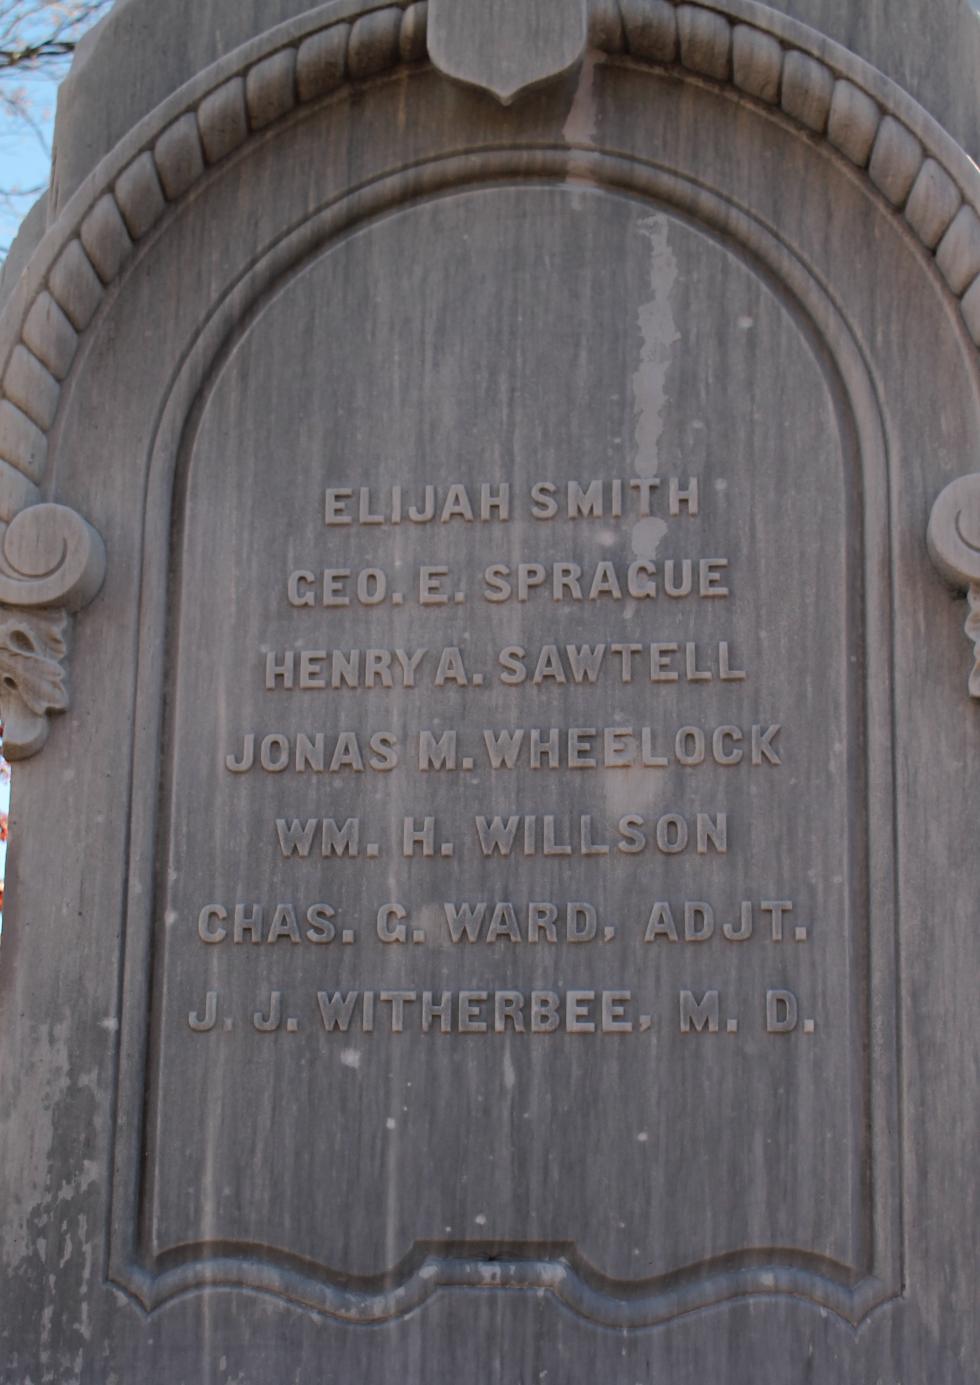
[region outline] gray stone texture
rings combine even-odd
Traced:
[[[823,39],[756,4],[596,4],[582,64],[537,34],[503,66],[446,29],[449,76],[425,59],[426,7],[174,6],[127,0],[90,40],[63,92],[49,233],[13,284],[0,328],[0,704],[25,757],[16,774],[0,986],[0,1385],[313,1385],[328,1380],[778,1385],[916,1381],[976,1385],[978,853],[979,689],[961,624],[977,647],[976,499],[979,180],[956,143],[858,58],[894,75],[969,145],[971,11],[938,6],[910,39],[904,3],[791,6]],[[930,43],[949,43],[944,81],[933,83]]]
[[[133,125],[173,91],[220,57],[276,24],[309,11],[307,0],[200,0],[182,14],[175,32],[170,9],[158,0],[121,0],[88,40],[61,92],[60,104],[70,115],[60,120],[56,144],[55,214],[91,169]],[[920,0],[893,0],[885,4],[855,4],[848,0],[777,0],[771,7],[793,16],[854,51],[912,93],[975,158],[980,154],[980,114],[976,97],[976,75],[980,67],[980,18],[965,0],[935,0],[925,17]],[[628,2],[622,8],[628,24],[631,8],[655,11],[662,6]],[[114,99],[104,99],[110,84]]]

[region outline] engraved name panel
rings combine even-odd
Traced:
[[[162,785],[149,1000],[142,1256],[157,1270],[218,1245],[224,1255],[293,1266],[343,1287],[398,1274],[418,1250],[571,1260],[615,1294],[720,1267],[774,1265],[852,1285],[871,1259],[867,749],[861,468],[837,372],[800,308],[747,257],[673,212],[597,188],[524,185],[474,189],[394,211],[335,242],[264,301],[216,368],[186,433],[176,493]]]

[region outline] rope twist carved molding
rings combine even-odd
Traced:
[[[297,22],[272,30],[259,43],[268,50],[252,61],[233,54],[186,87],[138,127],[141,148],[130,154],[128,140],[107,157],[74,198],[38,249],[36,275],[8,309],[0,420],[0,521],[37,502],[47,463],[47,438],[81,338],[138,244],[208,171],[297,107],[427,57],[428,5],[423,1],[377,8],[348,19],[306,16],[306,31],[289,43],[279,36]],[[970,336],[980,346],[980,172],[912,99],[846,50],[749,0],[727,0],[726,9],[746,10],[757,23],[738,22],[716,6],[670,3],[666,0],[595,0],[588,23],[593,48],[733,87],[744,97],[781,111],[812,135],[823,137],[866,176],[918,238],[957,301]],[[805,49],[808,37],[837,58],[845,76]],[[800,47],[788,46],[783,30],[797,36]],[[894,98],[892,110],[882,101],[885,90]]]
[[[136,247],[212,168],[299,107],[408,64],[444,58],[449,76],[459,65],[446,34],[446,0],[433,0],[434,49],[429,48],[430,6],[423,0],[373,6],[352,0],[323,7],[279,26],[216,63],[152,112],[91,174],[48,232],[13,293],[0,329],[0,525],[37,506],[47,468],[48,439],[79,344]],[[877,191],[917,237],[955,299],[971,339],[980,347],[980,171],[909,95],[846,49],[754,0],[706,0],[702,4],[657,0],[590,0],[587,39],[596,51],[734,89],[740,98],[780,112],[864,171]],[[492,0],[496,24],[505,23],[517,0]],[[537,82],[568,68],[567,52],[560,59],[531,76]],[[494,78],[481,83],[478,66],[465,79],[493,90]],[[509,101],[523,88],[518,84],[495,93]],[[26,600],[21,605],[51,605],[49,599]]]

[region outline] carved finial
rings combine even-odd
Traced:
[[[54,504],[40,504],[21,511],[8,526],[0,526],[0,708],[4,724],[3,752],[10,761],[35,755],[47,739],[49,715],[67,709],[68,700],[63,663],[66,653],[67,612],[77,611],[90,602],[102,585],[105,568],[105,551],[99,534],[83,519],[69,508]]]
[[[935,502],[931,513],[927,535],[929,552],[938,570],[951,585],[967,593],[968,611],[965,630],[974,647],[974,663],[969,680],[970,695],[980,700],[980,472],[957,479],[945,487]]]
[[[521,92],[557,77],[574,67],[584,55],[587,37],[586,0],[428,0],[428,50],[434,66],[449,77],[488,90],[504,105],[510,104]]]

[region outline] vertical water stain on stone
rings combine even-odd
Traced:
[[[648,280],[650,295],[636,310],[639,345],[638,360],[630,381],[633,422],[633,469],[641,476],[652,476],[658,472],[669,397],[668,380],[681,336],[674,314],[672,298],[679,274],[677,258],[670,244],[670,223],[664,215],[650,214],[639,223],[639,232],[649,244]],[[668,527],[664,519],[652,517],[637,521],[630,537],[633,551],[638,557],[654,557]]]
[[[668,377],[681,334],[675,319],[671,299],[678,277],[678,263],[670,244],[670,225],[667,218],[659,214],[651,214],[640,222],[639,229],[650,245],[649,277],[650,297],[637,309],[637,324],[639,332],[639,358],[631,380],[633,411],[633,462],[635,471],[642,476],[655,475],[659,468],[660,448],[668,401]]]

